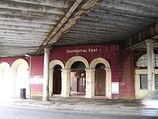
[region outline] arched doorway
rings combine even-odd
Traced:
[[[70,87],[70,93],[71,97],[73,95],[85,95],[86,83],[86,79],[85,64],[83,62],[79,61],[75,62],[74,62],[71,67],[71,72]]]
[[[60,94],[61,94],[62,82],[62,71],[64,68],[64,63],[63,65],[62,61],[58,60],[52,60],[49,64],[49,95],[52,96],[52,95],[57,96]]]
[[[111,99],[112,96],[111,95],[112,86],[111,79],[111,70],[109,62],[106,59],[102,58],[97,58],[93,60],[90,64],[90,69],[93,69],[91,75],[92,73],[91,79],[93,83],[94,81],[94,84],[92,84],[92,95],[97,96],[105,96],[107,98]]]
[[[63,74],[62,89],[62,95],[60,96],[65,97],[69,97],[71,93],[74,89],[71,89],[71,79],[72,75],[74,77],[77,72],[77,75],[80,75],[80,77],[79,76],[75,78],[80,78],[83,76],[85,77],[86,75],[86,78],[81,81],[83,81],[83,84],[85,79],[86,80],[87,78],[87,69],[89,69],[89,64],[87,60],[83,57],[79,56],[75,56],[73,57],[72,57],[67,61],[65,65],[65,69],[63,70]],[[79,66],[82,64],[83,67]],[[87,84],[87,83],[85,84],[86,86]],[[85,88],[82,89],[85,90]],[[86,92],[82,93],[85,94],[85,93]],[[86,69],[86,73],[85,71]],[[79,92],[78,94],[80,94]],[[78,81],[79,83],[79,80]],[[87,86],[86,87],[87,89]]]
[[[5,62],[4,62],[0,64],[0,101],[4,101],[11,96],[10,95],[11,87],[10,89],[12,81],[11,80],[11,69],[9,64]]]
[[[101,63],[100,63],[96,65],[95,70],[95,96],[105,96],[106,90],[106,83],[105,79],[106,75],[105,69],[105,65]]]
[[[21,88],[25,88],[26,89],[28,85],[28,69],[26,69],[25,64],[21,64],[17,67],[16,78],[16,95],[18,96],[20,94],[20,90]]]
[[[30,89],[29,78],[29,67],[27,62],[23,59],[19,59],[15,61],[12,65],[12,79],[13,83],[12,88],[13,93],[12,91],[13,96],[20,97],[20,90],[21,88],[25,88],[26,90],[26,97],[29,97],[30,93]]]
[[[62,67],[60,65],[56,65],[54,68],[53,77],[53,94],[61,94],[61,71]]]

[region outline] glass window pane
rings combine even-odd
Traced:
[[[155,89],[158,89],[158,74],[155,74]]]
[[[147,89],[147,74],[141,74],[140,77],[140,89]]]

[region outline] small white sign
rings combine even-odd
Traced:
[[[112,94],[119,94],[119,82],[112,82]]]
[[[43,78],[39,78],[35,77],[36,78],[30,78],[30,84],[43,84]]]

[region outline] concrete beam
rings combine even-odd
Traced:
[[[127,40],[126,41],[126,48],[124,49],[129,50],[133,50],[141,48],[146,48],[145,41],[147,39],[152,39],[156,40],[157,39],[158,29],[158,23],[154,24],[154,25],[149,27],[148,29],[144,29],[143,31],[138,33],[131,37]]]
[[[64,17],[57,26],[44,41],[41,45],[39,49],[36,54],[40,54],[40,53],[45,45],[50,44],[48,45],[55,43],[64,33],[68,32],[69,29],[79,20],[93,8],[100,0],[86,0],[88,1],[80,0],[76,0]]]

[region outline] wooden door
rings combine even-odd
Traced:
[[[53,94],[60,94],[61,92],[61,70],[57,69],[54,70],[53,81]]]
[[[96,69],[95,76],[95,95],[98,96],[105,96],[105,76],[106,78],[105,70],[103,69]]]

